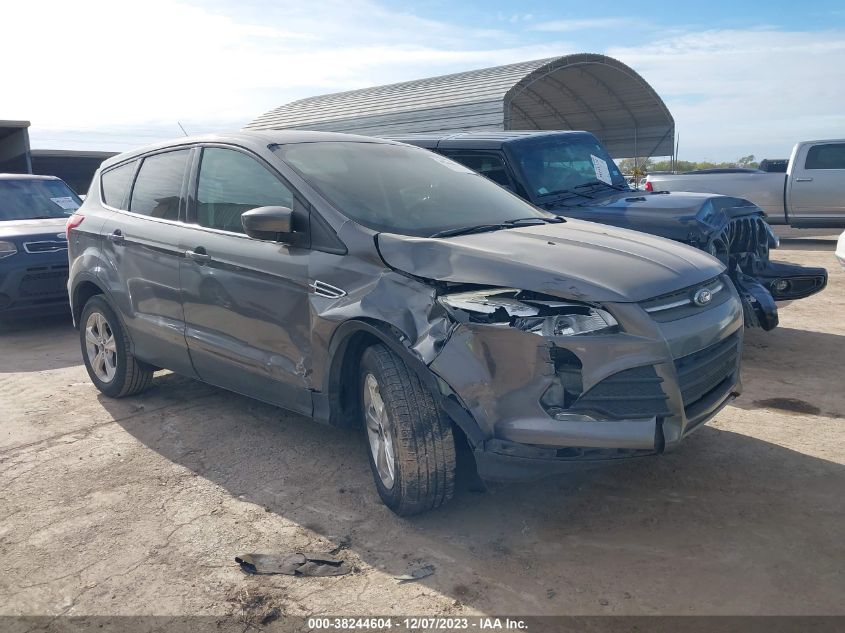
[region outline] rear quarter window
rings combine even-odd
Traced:
[[[809,150],[805,164],[805,169],[841,169],[845,170],[845,143],[832,143],[812,146]]]
[[[137,166],[137,160],[135,160],[105,172],[101,175],[102,194],[103,202],[109,206],[120,209],[128,209],[128,194],[131,181]]]

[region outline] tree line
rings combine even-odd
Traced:
[[[675,164],[675,171],[684,172],[704,169],[727,168],[750,168],[755,169],[759,167],[759,163],[752,154],[743,156],[734,161],[715,162],[707,161],[690,161],[678,160]],[[636,160],[632,158],[627,158],[617,161],[618,166],[623,173],[638,176],[643,176],[649,173],[656,172],[672,171],[672,164],[670,160],[655,161],[650,158]]]

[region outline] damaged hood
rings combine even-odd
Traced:
[[[627,192],[616,193],[603,199],[586,202],[578,206],[568,206],[562,205],[546,210],[565,217],[576,218],[649,233],[679,241],[700,241],[720,231],[731,219],[744,215],[765,215],[761,209],[748,200],[719,194],[676,192],[654,194],[632,190]]]
[[[530,226],[448,238],[426,238],[383,233],[377,237],[380,254],[389,266],[415,276],[441,281],[530,290],[568,299],[599,302],[636,302],[684,288],[712,278],[724,271],[724,266],[716,259],[701,251],[654,236],[578,220],[569,220],[565,223]]]

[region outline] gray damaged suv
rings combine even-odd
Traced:
[[[455,483],[455,439],[465,436],[482,479],[522,480],[590,463],[661,453],[672,448],[737,395],[743,310],[721,262],[703,252],[655,236],[549,215],[452,160],[402,143],[339,134],[285,131],[188,138],[116,156],[103,164],[81,209],[69,220],[70,296],[85,363],[93,383],[107,396],[125,397],[149,387],[155,369],[164,368],[337,425],[362,427],[378,492],[390,509],[404,516],[436,507],[450,498]]]

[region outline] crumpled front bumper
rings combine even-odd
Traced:
[[[769,261],[754,267],[754,274],[746,274],[737,266],[728,274],[739,292],[744,306],[745,321],[746,327],[760,327],[768,332],[779,324],[778,304],[808,297],[821,291],[826,286],[828,275],[826,269],[819,267],[808,267],[782,262]]]
[[[530,479],[547,474],[670,450],[714,415],[739,393],[739,361],[743,332],[742,306],[734,288],[728,288],[731,298],[717,306],[672,322],[657,322],[638,304],[606,304],[625,331],[603,335],[544,337],[505,325],[463,324],[457,327],[429,367],[443,383],[443,390],[460,403],[479,428],[483,440],[472,443],[480,476],[490,480]],[[579,393],[565,393],[570,387]]]

